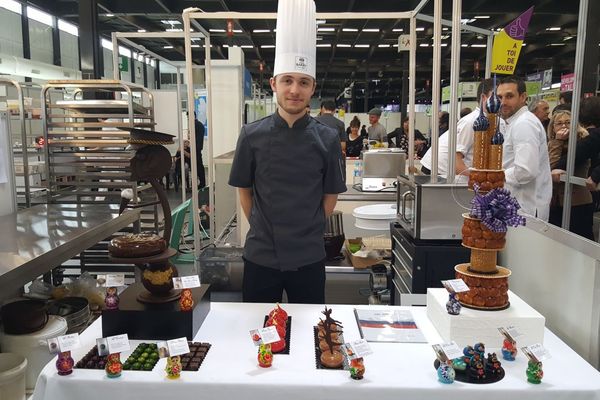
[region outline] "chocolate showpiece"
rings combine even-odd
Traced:
[[[501,101],[496,93],[496,87],[497,89],[496,80],[496,75],[494,75],[493,82],[493,87],[494,89],[491,96],[487,99],[487,106],[488,112],[492,113],[493,114],[497,114],[499,111],[501,107]]]
[[[466,383],[485,384],[498,382],[504,378],[505,372],[501,365],[501,363],[498,359],[496,353],[489,353],[485,358],[485,346],[481,343],[477,343],[472,347],[467,345],[463,350],[463,357],[452,360],[452,366],[455,371],[455,380]],[[434,362],[434,368],[439,372],[439,368],[442,364],[438,357]]]
[[[496,129],[496,131],[492,138],[491,143],[493,145],[502,145],[504,141],[504,137],[499,128],[501,124],[497,124]]]
[[[325,307],[325,310],[321,313],[325,315],[325,320],[320,319],[318,326],[314,327],[315,339],[315,345],[316,363],[318,369],[348,369],[349,367],[344,362],[345,359],[340,350],[340,346],[344,343],[342,334],[343,328],[342,324],[330,317],[332,310]]]
[[[489,127],[490,123],[488,119],[484,114],[483,110],[481,109],[480,108],[480,113],[476,120],[474,121],[473,126],[473,130],[476,131],[486,131]]]

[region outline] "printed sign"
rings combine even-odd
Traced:
[[[191,275],[189,276],[177,277],[173,278],[174,289],[187,289],[191,288],[200,287],[201,286],[200,282],[199,277],[198,275]]]
[[[277,331],[275,326],[269,326],[264,328],[256,329],[250,331],[250,335],[255,345],[257,346],[261,344],[267,344],[276,342],[281,340],[281,339]]]
[[[343,347],[345,351],[347,359],[351,360],[364,357],[373,353],[371,348],[367,341],[363,339],[359,339],[351,342],[345,343]]]
[[[130,350],[130,346],[127,334],[120,334],[122,335],[117,335],[106,338],[107,342],[107,347],[110,354],[121,353]]]
[[[569,73],[571,74],[565,74],[561,75],[561,82],[560,91],[562,92],[573,91],[575,77],[574,73]]]
[[[517,330],[517,328],[513,326],[508,326],[510,327],[502,327],[498,328],[499,332],[508,340],[514,343],[518,337],[524,336],[523,335],[523,334]]]
[[[494,73],[511,75],[515,73],[515,69],[523,42],[534,8],[533,6],[526,11],[513,21],[495,36],[492,51],[492,63],[491,72]]]
[[[57,354],[60,352],[64,352],[71,351],[80,347],[80,340],[78,332],[73,334],[65,335],[54,338],[47,339],[48,347],[50,354]]]
[[[452,279],[454,280],[450,280],[442,281],[443,286],[451,293],[457,293],[466,292],[470,290],[470,289],[462,279]]]
[[[187,339],[186,337],[181,337],[183,338],[179,338],[167,341],[167,345],[168,353],[171,357],[189,353],[190,351]]]
[[[436,344],[432,346],[435,352],[438,359],[443,362],[464,356],[463,355],[463,352],[453,340],[452,342],[441,344]]]
[[[538,343],[532,345],[523,347],[521,349],[524,354],[532,361],[537,362],[542,362],[552,357],[542,344]]]
[[[125,278],[124,274],[99,274],[96,279],[98,287],[114,287],[125,286]]]

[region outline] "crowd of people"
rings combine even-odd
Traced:
[[[480,106],[474,109],[462,108],[457,126],[455,164],[456,182],[467,182],[473,156],[473,123],[482,113],[488,116],[487,102],[491,96],[496,95],[501,105],[498,119],[499,129],[504,136],[503,166],[506,178],[506,186],[519,201],[524,212],[561,227],[565,186],[560,177],[565,174],[571,118],[571,93],[562,93],[559,104],[551,111],[547,101],[539,99],[529,101],[524,81],[516,76],[503,78],[496,87],[491,79],[483,80],[476,91]],[[586,180],[586,186],[573,185],[571,197],[571,214],[569,230],[593,241],[593,213],[600,208],[598,186],[600,178],[600,97],[589,97],[581,101],[577,139],[574,175]],[[409,139],[409,117],[403,117],[401,126],[387,133],[385,127],[379,122],[382,112],[378,107],[368,111],[369,127],[362,126],[359,118],[355,115],[346,130],[336,124],[346,157],[358,157],[370,142],[387,142],[387,147],[398,147],[408,153]],[[446,177],[448,165],[448,145],[450,121],[447,111],[439,114],[438,174]],[[422,174],[430,174],[432,154],[428,139],[416,128],[414,134],[415,156],[420,159]],[[341,122],[332,116],[336,105],[332,102],[324,102],[318,119],[327,125],[334,126],[330,119]]]

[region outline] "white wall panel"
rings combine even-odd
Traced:
[[[39,61],[50,64],[53,64],[53,50],[52,27],[36,21],[29,19],[29,28],[30,40],[31,58],[32,60]]]
[[[23,55],[22,28],[20,15],[6,9],[0,8],[0,53],[20,57],[24,56]]]
[[[109,79],[113,79],[113,58],[112,51],[107,49],[103,47],[102,49],[103,51],[104,73],[104,78]]]

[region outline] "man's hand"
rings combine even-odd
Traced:
[[[553,182],[555,183],[559,183],[560,181],[560,177],[562,174],[566,174],[566,171],[559,169],[555,169],[551,171],[552,179]]]
[[[598,183],[594,182],[591,177],[588,177],[586,180],[586,187],[591,191],[597,191],[598,189]]]

